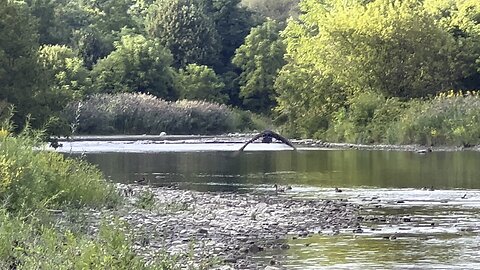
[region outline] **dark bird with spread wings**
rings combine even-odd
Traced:
[[[270,130],[266,130],[256,135],[251,139],[244,144],[238,151],[243,151],[247,145],[251,143],[260,138],[262,138],[262,143],[271,143],[273,139],[273,138],[282,142],[296,150],[296,147],[287,139],[277,133]]]

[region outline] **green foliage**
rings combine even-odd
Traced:
[[[214,70],[206,66],[200,66],[196,64],[189,64],[184,69],[180,69],[177,78],[177,85],[176,87],[180,94],[180,99],[197,100],[202,100],[210,102],[222,103],[226,103],[228,99],[228,96],[222,93],[224,89],[225,85],[220,78],[216,75]]]
[[[245,38],[250,31],[251,27],[258,24],[256,20],[253,18],[252,13],[240,5],[240,0],[204,0],[207,14],[212,17],[213,22],[218,33],[221,46],[219,57],[221,67],[215,67],[215,70],[219,73],[223,73],[234,70],[231,63],[231,59],[233,58],[236,49],[243,44]]]
[[[130,269],[134,270],[147,269],[179,269],[179,264],[175,257],[165,257],[158,254],[150,264],[146,265],[144,259],[133,252],[134,239],[130,236],[134,233],[125,223],[117,220],[109,221],[105,220],[100,226],[98,233],[93,237],[66,229],[61,231],[48,224],[45,226],[35,219],[26,221],[22,218],[10,215],[4,209],[0,209],[0,254],[0,268],[5,269],[112,269]]]
[[[93,24],[93,28],[97,29],[103,35],[107,35],[106,39],[112,41],[118,41],[122,35],[122,31],[125,29],[137,29],[141,26],[130,13],[132,6],[136,4],[137,0],[86,0],[84,3],[84,8],[92,19]]]
[[[333,133],[337,138],[335,140],[361,143],[370,142],[371,144],[372,132],[370,124],[373,120],[376,111],[385,101],[384,97],[383,97],[371,92],[362,92],[364,93],[359,93],[349,99],[348,111],[342,108],[334,114],[332,123],[334,123],[333,127],[330,127],[330,133]]]
[[[400,118],[397,124],[398,136],[398,142],[403,143],[418,143],[428,145],[443,145],[447,144],[463,146],[470,146],[480,144],[480,128],[478,124],[478,120],[480,116],[480,98],[476,92],[468,92],[464,94],[460,92],[456,93],[450,92],[440,94],[433,99],[423,102],[414,102],[410,107]]]
[[[242,4],[249,8],[251,10],[259,14],[263,17],[272,19],[280,22],[285,21],[292,16],[296,17],[298,13],[298,5],[301,0],[242,0]]]
[[[383,142],[387,143],[392,144],[398,143],[398,137],[399,133],[397,129],[396,130],[397,125],[396,124],[404,114],[408,107],[413,105],[415,103],[412,101],[408,102],[403,102],[396,98],[388,98],[382,103],[377,106],[374,112],[373,118],[371,123],[367,126],[370,130],[370,136],[368,139],[369,142]]]
[[[45,207],[58,207],[87,205],[92,207],[107,205],[115,203],[116,199],[113,187],[107,185],[100,171],[82,160],[66,158],[61,154],[54,152],[33,150],[39,146],[38,136],[32,135],[27,130],[18,137],[9,136],[3,137],[0,146],[0,200],[11,210],[15,211]]]
[[[262,115],[254,114],[248,111],[244,111],[239,109],[233,109],[234,114],[233,121],[233,126],[240,128],[244,131],[253,131],[264,130],[268,127],[274,126],[271,120],[267,117]]]
[[[155,194],[150,190],[144,190],[138,197],[138,198],[135,203],[135,206],[142,209],[148,210],[152,210],[156,202],[155,198]]]
[[[96,64],[98,60],[106,56],[114,49],[113,45],[110,41],[106,40],[104,35],[96,29],[91,27],[84,27],[77,30],[74,30],[71,39],[71,45],[78,53],[84,62],[86,67],[90,69]]]
[[[244,44],[238,48],[232,62],[243,71],[239,77],[240,85],[240,96],[243,100],[244,107],[256,112],[269,113],[271,109],[275,106],[275,93],[273,86],[276,77],[279,70],[284,64],[283,56],[285,52],[285,48],[279,34],[280,27],[275,21],[269,20],[259,26],[254,28],[246,38]]]
[[[343,2],[329,1],[324,5],[315,1],[306,0],[301,4],[307,13],[301,17],[301,23],[291,21],[285,33],[290,52],[303,63],[309,62],[324,72],[332,73],[339,82],[347,86],[350,93],[366,89],[383,93],[387,96],[408,97],[422,96],[435,93],[451,86],[457,80],[462,79],[454,69],[447,68],[455,63],[454,39],[447,32],[437,26],[433,17],[429,15],[418,1],[403,1],[379,0],[364,4],[357,1],[351,1],[344,5]]]
[[[87,235],[83,228],[77,226],[78,222],[71,228],[61,218],[50,213],[49,208],[60,208],[68,215],[73,209],[81,211],[81,206],[93,207],[113,206],[119,198],[113,186],[106,183],[98,169],[81,160],[67,158],[59,153],[41,150],[42,145],[38,139],[42,134],[25,129],[18,137],[13,136],[8,129],[8,110],[0,131],[0,200],[3,204],[0,208],[0,269],[179,269],[179,264],[175,258],[155,254],[147,266],[144,259],[134,252],[134,234],[126,224],[115,219],[106,220],[99,226],[99,230],[92,235]],[[0,119],[5,117],[2,109]],[[91,223],[87,229],[91,232]]]
[[[170,99],[174,98],[176,95],[173,88],[173,71],[171,66],[173,59],[169,51],[163,47],[157,39],[152,39],[148,40],[144,37],[140,35],[129,35],[122,37],[121,41],[115,44],[116,50],[110,54],[107,58],[103,59],[96,64],[92,72],[94,82],[97,92],[104,93],[138,92],[143,93],[149,93],[159,97]]]
[[[395,98],[384,99],[383,97],[367,93],[361,94],[351,99],[352,104],[347,109],[342,108],[333,114],[331,125],[325,134],[326,139],[336,141],[343,141],[357,143],[374,143],[438,145],[447,145],[470,146],[480,144],[480,128],[477,123],[480,116],[480,98],[476,92],[456,93],[450,91],[438,95],[434,98],[426,100],[413,99],[407,102],[403,102]]]
[[[278,106],[275,108],[280,118],[286,118],[286,131],[291,133],[290,136],[321,137],[323,132],[328,129],[331,115],[346,104],[346,97],[341,86],[334,83],[333,77],[327,77],[319,71],[314,69],[298,68],[292,64],[288,64],[281,69],[275,84],[275,89],[278,94]]]
[[[68,102],[73,99],[77,99],[89,93],[90,82],[88,76],[88,72],[84,66],[82,61],[75,53],[72,49],[65,46],[55,45],[45,45],[40,48],[39,53],[39,62],[43,69],[45,77],[52,80],[49,84],[49,88],[54,88],[50,90],[57,100],[62,95]],[[67,104],[61,102],[56,105],[63,107]],[[59,108],[51,108],[55,110]]]
[[[201,65],[214,66],[218,64],[218,55],[220,48],[218,33],[211,18],[206,13],[204,6],[201,2],[194,0],[157,0],[150,6],[146,22],[146,29],[150,36],[159,39],[161,43],[171,51],[174,57],[174,66],[178,68],[184,67],[188,64],[196,63]]]
[[[461,73],[462,78],[457,84],[457,88],[464,89],[477,89],[480,82],[480,2],[473,0],[425,0],[424,4],[426,11],[434,16],[439,25],[454,37],[455,41],[456,66],[453,67],[457,73]]]
[[[90,68],[96,63],[98,59],[102,58],[109,54],[113,49],[113,42],[118,41],[123,34],[121,33],[126,29],[135,29],[137,32],[140,26],[134,16],[130,15],[130,10],[135,1],[133,0],[93,0],[79,1],[57,0],[26,0],[29,6],[33,15],[39,20],[38,28],[41,44],[58,44],[67,45],[77,50],[87,67]]]
[[[157,134],[164,132],[171,134],[216,134],[251,128],[243,126],[236,126],[236,113],[226,106],[200,101],[191,101],[183,100],[175,102],[168,102],[150,95],[125,93],[114,95],[95,95],[82,102],[78,114],[78,124],[76,128],[78,133],[97,134]],[[71,103],[65,110],[66,117],[72,123],[76,122],[78,103]]]
[[[398,98],[390,98],[386,99],[382,96],[369,91],[361,93],[358,93],[348,100],[348,106],[340,108],[339,110],[332,114],[331,124],[325,134],[325,138],[329,140],[356,143],[362,143],[385,142],[392,143],[392,140],[396,140],[397,134],[392,134],[394,124],[401,116],[404,112],[407,104],[398,100]]]
[[[38,22],[37,29],[38,34],[39,32],[39,40],[40,44],[52,44],[56,41],[54,35],[57,33],[54,33],[55,23],[55,5],[54,1],[50,0],[28,0],[24,2],[26,2],[30,8],[32,15],[37,18]]]
[[[425,97],[453,87],[467,89],[478,88],[479,40],[478,1],[404,1],[382,0],[370,1],[304,0],[301,4],[303,13],[298,20],[291,20],[283,33],[286,46],[287,63],[276,78],[276,90],[279,95],[277,109],[290,126],[305,137],[317,133],[317,136],[357,142],[368,142],[380,140],[394,140],[394,133],[385,133],[378,123],[392,123],[396,121],[395,113],[404,111],[403,104],[392,96],[404,100],[414,97]],[[375,99],[375,94],[386,97],[388,105]],[[386,113],[393,118],[387,120],[380,112]],[[386,106],[394,106],[390,115]]]
[[[80,99],[85,95],[91,92],[91,82],[88,72],[83,65],[83,61],[69,48],[65,46],[53,45],[45,45],[40,48],[38,55],[38,61],[40,66],[43,79],[44,91],[38,92],[35,97],[35,103],[30,107],[30,111],[35,113],[34,118],[41,120],[39,124],[43,124],[47,120],[46,125],[47,131],[51,133],[63,133],[58,114],[66,105],[74,100]]]
[[[35,96],[41,86],[36,83],[41,82],[37,62],[36,55],[38,47],[36,28],[36,20],[29,13],[28,7],[24,3],[17,1],[7,0],[0,2],[0,100],[5,100],[10,103],[16,105],[17,111],[14,119],[17,124],[23,123],[28,113],[31,113],[30,107],[35,104]]]

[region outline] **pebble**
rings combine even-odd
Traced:
[[[289,244],[283,242],[288,238],[288,232],[298,232],[294,235],[307,238],[320,228],[336,227],[341,228],[346,227],[352,230],[357,228],[358,207],[338,200],[304,199],[285,196],[273,196],[268,193],[253,194],[202,192],[163,187],[151,187],[147,185],[130,185],[135,195],[124,198],[127,202],[122,208],[115,210],[103,210],[111,216],[119,217],[131,225],[138,243],[141,241],[141,235],[149,235],[148,242],[144,242],[144,247],[138,247],[138,253],[143,254],[153,254],[158,248],[178,254],[190,252],[197,255],[192,257],[184,256],[186,260],[199,260],[194,263],[204,260],[209,256],[216,257],[221,256],[224,263],[231,264],[236,270],[242,265],[249,267],[253,262],[249,254],[259,253],[267,249],[280,249],[285,250],[290,248]],[[135,204],[138,194],[143,194],[147,189],[155,195],[155,205],[152,210],[138,209]],[[97,228],[102,215],[97,215]],[[251,212],[255,212],[255,219],[251,218]],[[264,269],[259,266],[253,269]],[[277,260],[275,266],[280,266]]]

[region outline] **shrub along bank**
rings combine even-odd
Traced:
[[[478,119],[480,119],[480,95],[474,91],[462,92],[447,91],[429,99],[414,99],[407,101],[401,101],[397,98],[385,98],[376,94],[365,92],[352,98],[348,107],[338,110],[331,118],[329,128],[316,133],[317,137],[324,138],[328,140],[358,143],[420,144],[425,145],[441,145],[470,146],[480,144],[480,127]]]
[[[151,95],[145,94],[122,93],[113,95],[105,94],[94,95],[84,101],[69,104],[64,112],[67,123],[74,127],[75,132],[82,134],[157,134],[164,132],[171,134],[216,134],[243,130],[260,129],[266,125],[264,120],[259,117],[247,112],[232,109],[228,106],[202,101],[194,101],[182,100],[174,102],[169,102]]]
[[[120,201],[114,187],[105,181],[98,169],[82,160],[67,158],[57,152],[37,150],[42,147],[39,138],[41,134],[27,130],[15,137],[10,133],[8,128],[0,128],[0,199],[2,203],[0,207],[0,269],[177,269],[176,260],[170,257],[160,257],[147,266],[143,260],[134,252],[132,234],[128,226],[118,220],[106,219],[97,232],[92,234],[91,228],[84,228],[73,222],[62,223],[53,215],[59,208],[62,216],[72,212],[81,212],[87,209],[96,209],[116,206]]]

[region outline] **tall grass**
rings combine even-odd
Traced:
[[[224,105],[202,101],[192,101],[182,100],[175,102],[168,102],[148,94],[134,93],[121,93],[116,95],[101,94],[95,95],[82,102],[80,107],[77,103],[69,104],[65,110],[65,115],[68,121],[77,123],[76,129],[78,133],[87,134],[157,134],[164,132],[171,134],[215,134],[236,131],[243,129],[254,129],[259,128],[257,122],[245,120],[245,115]]]
[[[480,95],[476,92],[465,92],[467,93],[449,91],[451,92],[441,93],[434,98],[426,101],[413,103],[414,105],[409,107],[401,117],[395,127],[397,129],[400,143],[418,143],[428,145],[446,145],[469,146],[480,144]]]
[[[45,226],[32,219],[27,221],[17,216],[10,215],[5,209],[0,209],[0,254],[0,269],[89,269],[93,270],[116,269],[123,270],[158,269],[162,270],[175,269],[181,269],[178,261],[173,257],[164,256],[160,253],[147,265],[144,259],[136,254],[132,247],[134,241],[131,230],[125,223],[115,219],[108,222],[104,220],[100,226],[98,233],[92,236],[66,229],[59,230],[52,226]]]
[[[24,131],[18,138],[11,135],[3,135],[0,139],[0,200],[12,211],[32,209],[43,207],[49,207],[64,208],[68,206],[85,206],[96,207],[108,205],[114,203],[117,199],[113,186],[106,183],[101,173],[98,169],[82,160],[67,158],[61,154],[50,151],[40,151],[34,150],[40,146],[39,137],[28,131]]]
[[[97,168],[81,160],[67,158],[56,152],[41,150],[42,144],[39,138],[43,137],[42,133],[29,130],[28,126],[20,135],[14,136],[11,132],[11,126],[6,120],[0,128],[0,269],[134,269],[181,269],[175,257],[166,255],[154,256],[147,265],[145,259],[134,251],[133,233],[126,223],[111,218],[100,225],[98,232],[93,233],[91,227],[85,228],[63,222],[52,214],[49,208],[62,209],[62,213],[81,212],[84,207],[99,207],[112,206],[119,202],[119,198],[113,186],[106,182]]]
[[[402,102],[394,98],[387,99],[367,93],[362,93],[351,99],[351,104],[347,109],[343,108],[333,115],[329,129],[325,133],[325,138],[334,141],[343,141],[359,143],[421,144],[426,145],[439,145],[470,146],[480,144],[480,95],[476,92],[459,92],[449,91],[438,95],[430,99],[414,99]]]

